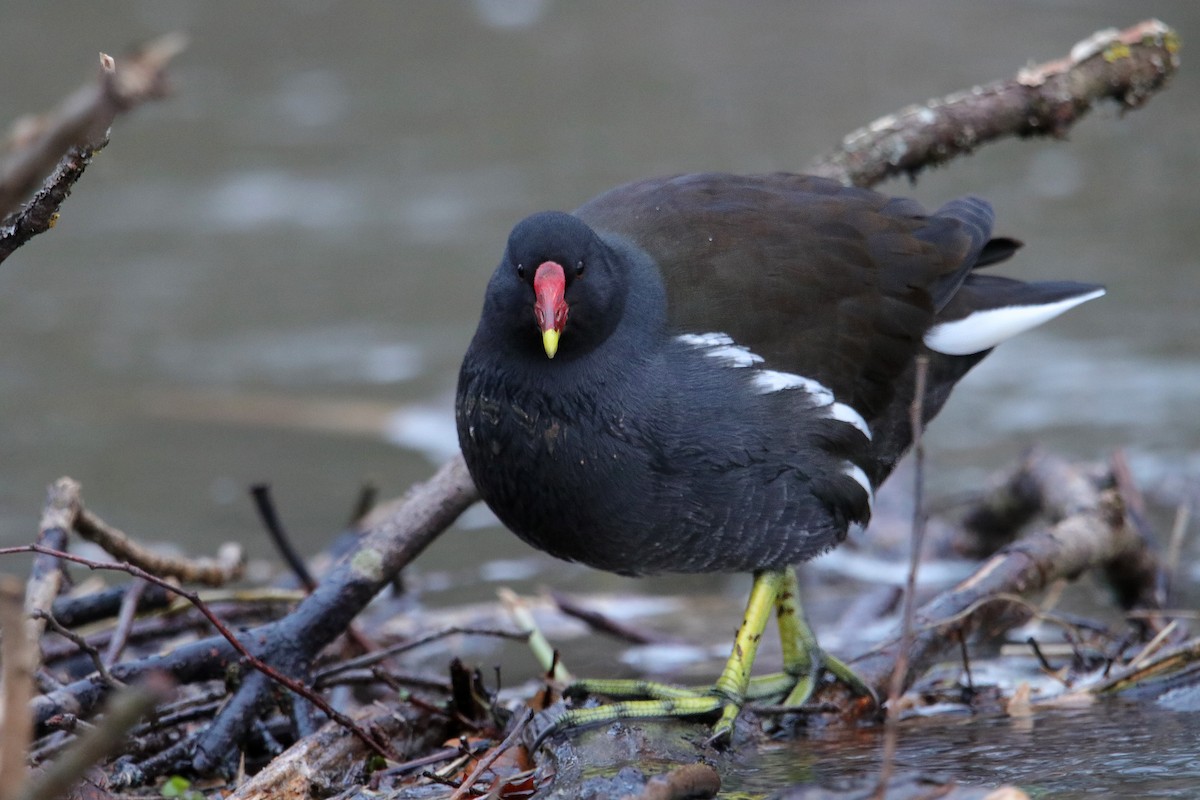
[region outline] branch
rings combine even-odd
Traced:
[[[158,705],[169,698],[171,687],[168,680],[159,675],[138,686],[125,688],[114,696],[101,724],[88,730],[53,764],[27,785],[17,800],[35,800],[39,798],[66,797],[70,788],[91,768],[119,750],[127,732]]]
[[[887,115],[845,137],[839,148],[812,161],[805,171],[867,188],[897,175],[915,176],[922,169],[943,164],[986,143],[1009,137],[1053,136],[1059,139],[1100,100],[1115,100],[1124,110],[1138,108],[1165,85],[1178,67],[1179,38],[1174,30],[1152,18],[1120,32],[1109,28],[1076,44],[1068,57],[1020,70],[1015,77],[962,91]]]
[[[0,262],[31,238],[53,226],[58,209],[95,154],[107,144],[107,133],[117,115],[126,112],[147,101],[165,96],[169,89],[165,74],[167,64],[186,47],[186,38],[181,34],[167,34],[119,62],[106,54],[101,54],[98,80],[69,96],[54,113],[26,126],[9,140],[14,152],[0,167]],[[23,209],[13,212],[44,178],[45,184]]]
[[[986,630],[990,635],[1026,621],[1029,609],[1012,602],[1010,598],[1037,593],[1059,578],[1072,579],[1085,572],[1125,561],[1143,564],[1155,562],[1153,554],[1146,552],[1146,543],[1128,523],[1120,494],[1111,487],[1111,475],[1096,482],[1089,481],[1075,468],[1058,459],[1043,455],[1030,459],[1021,468],[1029,473],[1019,481],[1048,476],[1053,482],[1039,490],[1043,499],[1056,495],[1051,486],[1071,485],[1071,491],[1057,494],[1066,505],[1046,505],[1045,512],[1057,522],[1001,549],[964,581],[925,604],[916,614],[918,631],[906,653],[894,641],[854,664],[855,670],[869,686],[884,688],[898,658],[907,657],[912,674],[919,674],[956,648],[960,639],[968,639],[975,630]],[[1128,592],[1130,597],[1147,598],[1150,592]]]
[[[110,526],[83,507],[80,500],[79,514],[75,522],[75,531],[84,538],[96,544],[115,558],[130,563],[158,576],[215,587],[223,586],[242,577],[244,563],[244,552],[238,543],[226,543],[220,547],[215,558],[208,557],[184,558],[157,553],[137,543],[120,530]]]
[[[133,540],[123,532],[107,524],[84,507],[79,483],[68,477],[62,477],[50,487],[39,530],[39,543],[49,550],[65,549],[67,532],[71,530],[100,547],[115,558],[161,577],[218,587],[240,578],[244,564],[242,547],[235,543],[227,543],[220,548],[216,557],[183,558],[156,553]],[[27,607],[30,612],[37,609],[49,611],[59,591],[62,579],[50,580],[55,575],[48,566],[58,563],[52,557],[31,579],[27,597]]]
[[[351,621],[393,577],[479,498],[461,455],[449,461],[427,483],[415,485],[403,498],[377,508],[363,522],[365,533],[358,547],[345,557],[292,613],[260,637],[274,650],[263,649],[284,672],[305,671],[317,653],[348,628]],[[216,769],[231,743],[240,741],[264,688],[259,681],[247,681],[210,727],[202,733],[196,745],[195,767],[201,774]]]
[[[202,600],[196,593],[175,586],[135,565],[124,563],[103,563],[65,552],[48,550],[39,544],[0,549],[0,556],[18,552],[33,552],[75,562],[94,570],[103,569],[119,571],[152,583],[179,595],[188,601],[205,616],[221,635],[242,657],[248,664],[268,679],[285,687],[317,706],[332,719],[340,723],[385,759],[390,754],[364,732],[355,727],[349,718],[337,711],[306,686],[288,675],[283,674],[251,652],[247,647]]]
[[[288,617],[233,637],[216,618],[208,618],[224,635],[186,644],[168,653],[113,666],[111,672],[119,681],[132,682],[152,671],[163,671],[180,683],[218,678],[239,654],[258,670],[246,679],[215,720],[195,741],[194,769],[202,775],[216,771],[233,746],[244,738],[261,704],[270,694],[272,685],[264,676],[308,695],[293,677],[309,672],[314,656],[347,629],[350,622],[405,564],[409,563],[479,497],[461,458],[451,461],[426,483],[415,485],[403,499],[381,506],[364,521],[366,528],[358,548],[343,559]],[[87,677],[37,698],[34,703],[35,724],[43,727],[54,714],[71,713],[87,717],[107,692],[103,683]],[[99,568],[116,569],[161,585],[163,581],[129,564],[100,564],[63,553],[57,555]],[[0,553],[39,551],[37,545],[0,549]],[[191,600],[190,593],[171,586],[171,590]],[[368,747],[379,747],[367,737],[361,737]]]

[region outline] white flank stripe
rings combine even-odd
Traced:
[[[794,374],[764,369],[757,370],[753,380],[756,387],[764,394],[779,391],[799,388],[803,389],[812,396],[817,405],[822,406],[833,404],[835,399],[832,391],[817,381]]]
[[[930,329],[924,336],[924,343],[932,350],[949,355],[969,355],[989,349],[1005,340],[1042,324],[1084,302],[1101,296],[1106,292],[1103,288],[1089,293],[1042,305],[1032,306],[1015,306],[978,311],[960,320],[942,323]]]
[[[732,338],[726,334],[715,332],[701,334],[682,334],[676,337],[681,342],[697,347],[708,347],[734,344]]]
[[[762,357],[752,352],[748,348],[736,344],[728,334],[714,332],[700,334],[684,334],[677,337],[679,341],[705,351],[706,356],[723,360],[728,366],[737,367],[748,367],[763,361]]]
[[[843,468],[843,473],[854,480],[864,489],[867,495],[869,510],[873,512],[874,495],[871,484],[864,470],[852,463],[847,462]]]
[[[861,431],[869,440],[873,437],[865,420],[857,411],[847,404],[836,402],[833,392],[818,381],[794,374],[770,370],[757,370],[753,379],[755,385],[763,394],[793,389],[802,389],[810,395],[817,406],[827,408],[829,417],[851,425]]]
[[[852,425],[871,440],[872,434],[864,418],[853,407],[837,401],[832,391],[818,381],[795,374],[765,369],[756,369],[751,380],[757,390],[763,394],[799,389],[807,393],[817,409],[824,409],[829,418]],[[738,368],[750,367],[765,360],[742,345],[737,345],[729,335],[717,331],[700,334],[682,334],[675,337],[681,342],[703,351],[705,356],[721,360],[725,365]]]
[[[849,424],[860,430],[864,434],[868,440],[873,439],[872,434],[866,421],[858,412],[848,405],[838,402],[834,402],[830,408],[830,417]]]
[[[738,367],[748,367],[763,361],[762,357],[741,346],[735,345],[710,347],[704,355],[725,361],[729,366]]]

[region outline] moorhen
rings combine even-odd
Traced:
[[[502,522],[526,542],[557,557],[625,575],[752,572],[755,578],[746,614],[724,671],[711,690],[691,690],[641,681],[586,681],[583,687],[606,695],[649,698],[566,712],[556,727],[633,717],[721,713],[712,735],[725,737],[748,696],[800,706],[824,670],[866,692],[845,664],[821,652],[800,610],[794,566],[841,543],[850,525],[869,521],[874,492],[912,442],[910,415],[918,356],[928,355],[924,417],[937,414],[954,384],[997,343],[1104,293],[1100,286],[1068,282],[1023,282],[978,271],[1012,255],[1021,243],[991,236],[993,209],[979,197],[958,198],[930,215],[915,202],[804,175],[693,174],[631,183],[609,191],[570,213],[540,212],[517,224],[487,288],[479,326],[464,357],[457,388],[456,415],[461,451],[482,497]],[[784,674],[750,680],[750,668],[772,608],[783,640]]]

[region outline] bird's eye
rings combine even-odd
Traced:
[[[516,273],[520,279],[524,279],[526,274],[526,269],[524,263],[520,263],[516,265]]]
[[[584,262],[581,260],[577,262],[575,269],[575,275],[578,279],[578,277],[582,277],[584,270]]]

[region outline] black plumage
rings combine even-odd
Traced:
[[[480,325],[460,371],[457,410],[460,444],[483,497],[505,525],[534,546],[554,555],[622,574],[773,569],[808,559],[842,540],[850,523],[868,520],[870,495],[909,444],[908,412],[914,356],[927,351],[933,358],[926,416],[936,414],[954,382],[985,354],[945,355],[927,350],[922,337],[948,313],[961,317],[988,305],[994,291],[1037,302],[1042,286],[971,274],[974,267],[1008,257],[1017,243],[991,239],[992,209],[979,198],[958,199],[929,216],[914,202],[807,176],[700,174],[638,182],[602,194],[570,215],[552,212],[531,216],[515,228],[488,289]],[[533,317],[532,273],[547,260],[563,264],[569,315],[557,355],[548,360]],[[755,383],[767,370],[810,379],[863,419],[872,437],[831,411],[831,402],[801,387],[767,392]],[[1089,293],[1096,287],[1054,283],[1048,296]],[[866,474],[870,486],[849,474],[856,466]]]
[[[566,712],[560,726],[636,717],[721,713],[712,736],[727,737],[751,688],[750,671],[767,618],[774,609],[783,641],[784,673],[758,685],[756,698],[795,707],[807,701],[822,673],[829,672],[858,692],[871,693],[844,664],[820,651],[799,607],[795,565],[838,544],[853,523],[868,522],[874,492],[912,442],[910,417],[918,355],[928,357],[925,418],[934,417],[955,385],[996,343],[1102,293],[1100,287],[1070,283],[1028,283],[974,271],[1011,257],[1020,243],[991,236],[993,213],[986,201],[968,196],[927,215],[917,203],[806,176],[701,174],[634,182],[597,197],[570,214],[545,211],[517,224],[487,288],[481,320],[460,369],[456,411],[460,447],[481,495],[503,523],[528,543],[556,556],[629,576],[666,572],[753,572],[756,582],[725,671],[708,691],[641,683],[584,682],[584,689],[614,696],[651,698]]]

